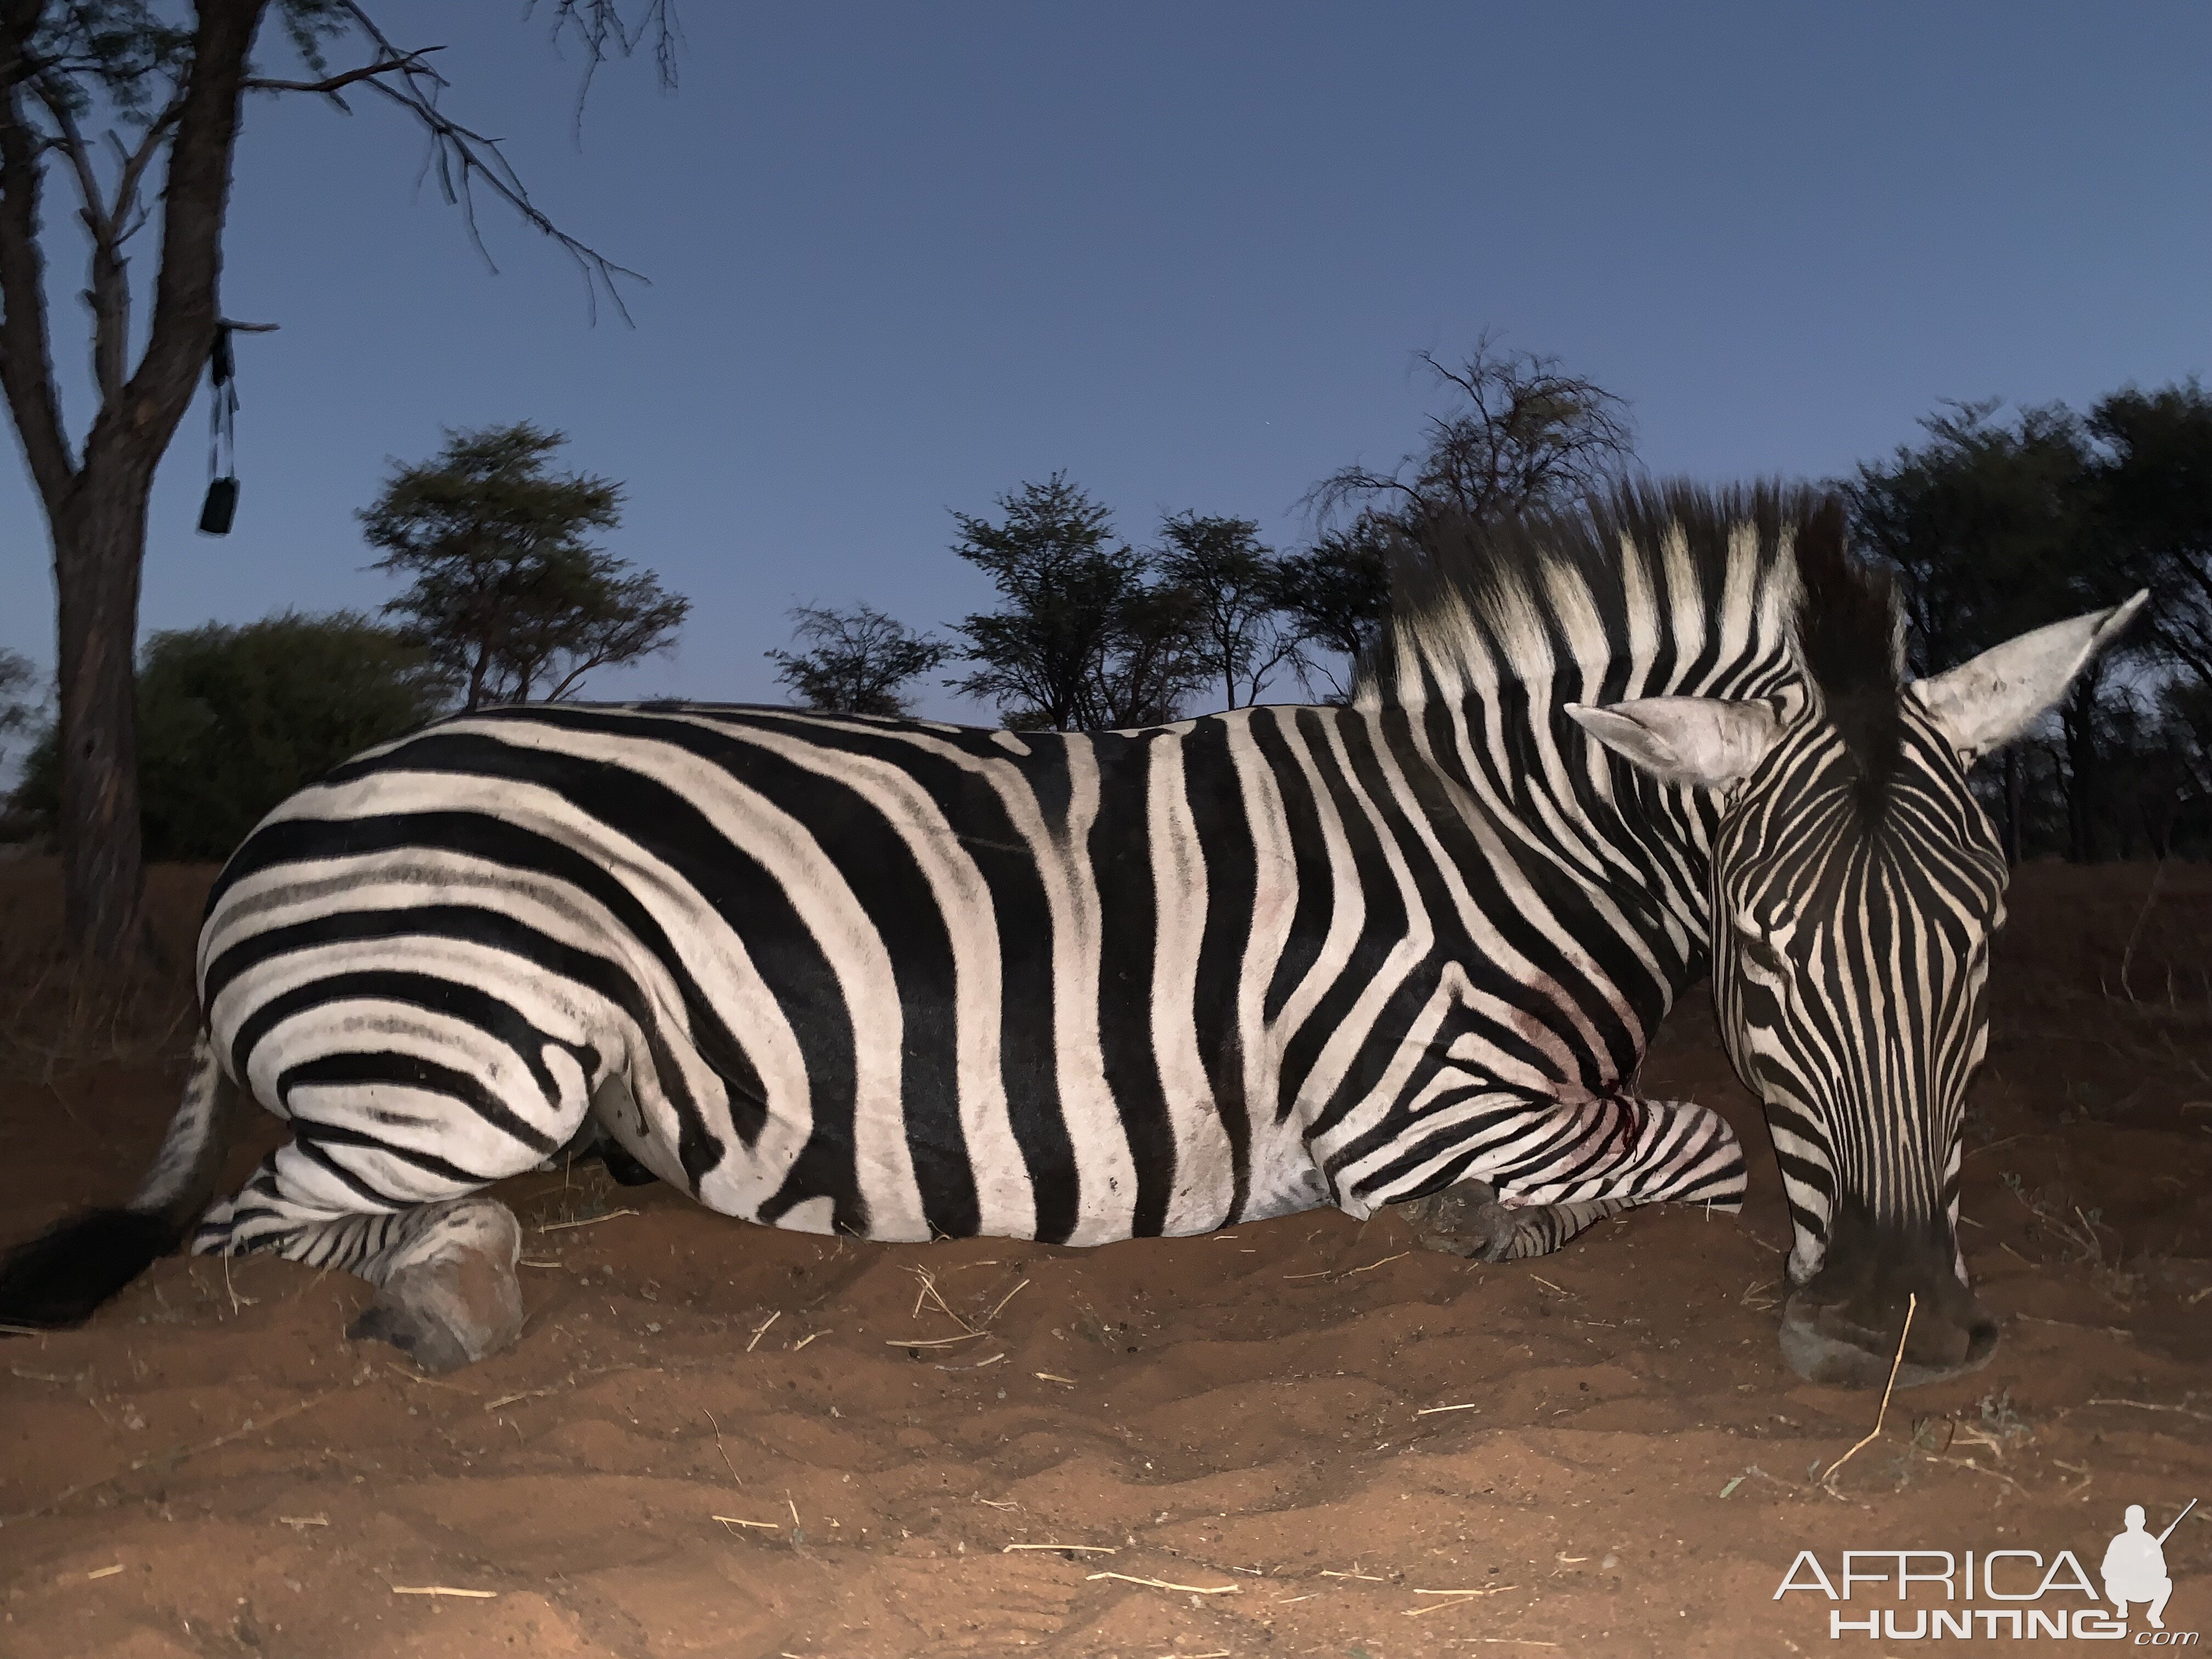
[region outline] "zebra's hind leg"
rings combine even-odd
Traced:
[[[346,1331],[351,1340],[385,1340],[409,1354],[423,1370],[435,1374],[454,1370],[507,1346],[520,1332],[525,1316],[515,1268],[520,1245],[520,1223],[505,1204],[476,1196],[417,1208],[403,1217],[415,1235],[376,1278],[366,1273],[379,1287],[379,1295]]]
[[[1500,1202],[1495,1188],[1486,1181],[1461,1182],[1439,1192],[1392,1206],[1414,1231],[1418,1242],[1431,1249],[1490,1262],[1500,1262],[1549,1254],[1596,1222],[1632,1206],[1629,1200],[1607,1199],[1513,1206]]]
[[[515,1267],[520,1248],[520,1224],[505,1204],[475,1194],[384,1212],[317,1213],[286,1199],[274,1156],[236,1196],[213,1207],[203,1221],[191,1247],[196,1255],[266,1251],[313,1266],[349,1270],[378,1288],[376,1298],[346,1331],[352,1340],[383,1340],[408,1353],[428,1373],[448,1372],[507,1346],[520,1333],[525,1317]]]

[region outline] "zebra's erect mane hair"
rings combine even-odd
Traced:
[[[1879,817],[1899,763],[1903,736],[1899,693],[1903,658],[1901,615],[1890,575],[1853,557],[1845,546],[1844,510],[1841,500],[1831,495],[1817,502],[1796,538],[1800,585],[1796,631],[1800,662],[1857,768],[1859,806],[1868,818]]]
[[[1354,680],[1353,706],[1374,709],[1517,691],[1539,702],[1607,702],[1656,695],[1760,696],[1791,678],[1809,682],[1870,788],[1878,793],[1894,769],[1899,741],[1897,607],[1887,579],[1847,552],[1843,507],[1838,497],[1803,487],[1764,483],[1717,491],[1684,483],[1626,483],[1574,510],[1534,514],[1496,526],[1447,522],[1402,546],[1393,575],[1391,614]]]

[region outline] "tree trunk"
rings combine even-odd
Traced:
[[[72,946],[95,968],[118,978],[146,948],[133,669],[148,501],[155,471],[191,400],[216,338],[222,249],[246,59],[268,0],[197,0],[187,69],[174,101],[156,118],[169,129],[161,207],[161,252],[144,349],[129,381],[118,386],[119,308],[95,311],[96,364],[103,386],[101,404],[74,463],[61,424],[45,306],[45,265],[39,246],[40,137],[23,120],[21,82],[0,80],[0,380],[47,515],[57,590],[60,707],[58,733],[67,925]],[[0,66],[20,73],[37,8],[0,12]]]
[[[2078,864],[2092,863],[2098,858],[2096,792],[2101,769],[2096,748],[2094,720],[2100,677],[2092,667],[2076,684],[2063,706],[2061,722],[2067,761],[2067,795],[2070,860]]]
[[[70,507],[52,526],[60,691],[58,727],[67,936],[84,957],[111,973],[132,967],[145,947],[140,805],[135,726],[135,643],[151,469],[110,465],[81,474]]]

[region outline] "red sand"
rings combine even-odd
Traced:
[[[1006,1656],[1776,1655],[1831,1650],[1826,1600],[1773,1592],[1802,1548],[1836,1575],[1843,1548],[2074,1551],[2092,1574],[2130,1502],[2160,1528],[2191,1495],[2208,1499],[2167,1540],[2172,1631],[2212,1628],[2212,872],[2169,871],[2139,933],[2126,998],[2110,996],[2148,871],[2024,871],[1996,968],[1999,1028],[1968,1126],[1966,1255],[2005,1340],[1981,1374],[1896,1397],[1885,1431],[1822,1492],[1811,1478],[1873,1425],[1876,1397],[1803,1385],[1778,1362],[1773,1302],[1786,1226],[1757,1109],[1729,1077],[1701,994],[1676,1014],[1644,1082],[1726,1111],[1752,1150],[1753,1200],[1740,1218],[1654,1209],[1601,1226],[1547,1260],[1489,1267],[1419,1250],[1399,1222],[1315,1212],[1195,1239],[1078,1250],[987,1240],[919,1246],[844,1245],[717,1218],[672,1192],[532,1176],[503,1189],[529,1231],[526,1330],[514,1350],[444,1380],[340,1335],[367,1287],[275,1261],[165,1261],[82,1332],[0,1342],[0,1650],[11,1659],[240,1655]],[[0,1238],[129,1189],[173,1105],[176,1068],[106,1066],[0,1085]],[[1899,1651],[1853,1633],[1841,1652]]]

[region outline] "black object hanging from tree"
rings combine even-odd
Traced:
[[[276,324],[242,324],[225,320],[218,322],[210,358],[211,400],[209,459],[209,483],[198,526],[201,534],[227,536],[232,526],[239,496],[239,482],[235,473],[234,419],[238,406],[231,337],[234,332],[272,332]]]

